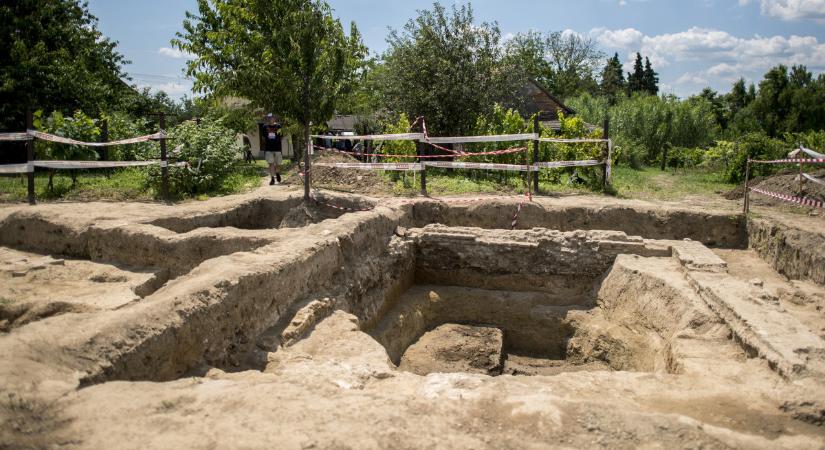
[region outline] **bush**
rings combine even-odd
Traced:
[[[730,166],[728,168],[725,177],[728,182],[739,183],[744,180],[746,167],[748,158],[762,160],[780,159],[787,156],[788,146],[782,141],[768,137],[765,133],[751,133],[743,137],[736,143]],[[777,166],[762,164],[756,164],[751,166],[751,177],[768,175],[775,172]]]
[[[220,121],[205,119],[198,126],[193,120],[182,123],[173,128],[169,133],[170,146],[177,150],[170,149],[170,157],[175,161],[188,163],[190,167],[169,167],[169,191],[173,196],[201,194],[219,188],[224,180],[232,171],[235,161],[240,158],[242,149],[237,143],[235,132],[223,126]],[[158,191],[162,181],[160,167],[153,166],[149,171],[149,183]]]
[[[135,119],[124,113],[112,113],[103,116],[108,125],[108,139],[112,141],[131,138],[144,135],[151,134],[157,131],[152,129],[148,121],[144,119]],[[108,159],[114,161],[140,161],[156,159],[160,159],[160,151],[158,142],[149,142],[109,147],[108,154]]]

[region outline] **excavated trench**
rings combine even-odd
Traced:
[[[190,205],[69,213],[57,207],[26,208],[0,216],[0,355],[0,392],[16,393],[0,411],[15,420],[0,423],[0,435],[21,436],[7,425],[27,421],[17,404],[60,405],[48,413],[88,440],[87,448],[107,448],[107,436],[135,436],[134,423],[154,430],[158,420],[176,424],[166,432],[141,435],[189,439],[284,423],[268,442],[280,442],[302,426],[307,448],[355,431],[359,438],[393,427],[413,433],[401,442],[393,430],[376,447],[412,442],[435,425],[433,446],[459,430],[496,439],[496,430],[507,429],[531,442],[560,442],[569,437],[573,447],[587,447],[591,437],[612,429],[614,447],[635,447],[647,439],[677,436],[673,446],[689,445],[702,428],[715,436],[735,430],[769,438],[822,435],[825,367],[821,237],[760,219],[717,213],[605,206],[559,206],[550,201],[525,205],[516,230],[509,229],[517,203],[497,201],[469,206],[428,200],[382,202],[348,196],[334,199],[348,210],[305,206],[293,194]],[[546,425],[564,431],[561,435],[532,435]],[[765,267],[753,268],[757,253],[763,255]],[[469,441],[462,448],[484,447],[481,441]],[[50,431],[54,443],[71,440]],[[786,281],[776,272],[799,277]]]
[[[60,254],[95,262],[109,262],[155,274],[152,283],[140,286],[140,296],[118,311],[107,330],[122,328],[115,336],[89,329],[99,363],[85,372],[83,384],[112,380],[168,380],[205,373],[213,367],[226,371],[266,370],[268,357],[310,336],[315,326],[337,310],[357,316],[359,328],[384,347],[391,362],[400,369],[423,375],[434,372],[469,372],[536,375],[581,370],[678,371],[681,366],[674,339],[716,320],[683,279],[684,264],[675,263],[672,241],[728,248],[744,247],[746,227],[741,217],[677,211],[637,211],[630,208],[594,209],[581,208],[549,209],[528,205],[522,213],[518,230],[508,230],[512,205],[449,206],[436,202],[415,202],[350,214],[346,209],[302,206],[299,196],[280,200],[257,198],[212,211],[208,208],[136,222],[98,221],[87,227],[74,227],[40,217],[12,216],[0,223],[2,244],[46,254]],[[335,201],[351,210],[375,206],[374,200],[343,197]],[[648,297],[638,277],[650,268],[650,279],[667,279]],[[653,238],[659,241],[628,236],[631,228]],[[143,317],[159,317],[147,325]],[[644,310],[643,318],[632,314]]]

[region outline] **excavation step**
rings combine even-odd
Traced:
[[[491,375],[501,374],[502,362],[503,332],[497,328],[485,326],[475,326],[452,324],[444,324],[425,334],[415,343],[409,347],[402,357],[399,369],[421,375],[426,375],[430,373],[477,373]]]

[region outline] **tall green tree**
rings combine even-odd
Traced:
[[[78,0],[16,0],[0,2],[0,104],[0,128],[19,129],[24,125],[26,109],[56,110],[71,113],[79,109],[91,115],[96,115],[123,96],[131,94],[129,86],[121,80],[126,77],[121,68],[127,61],[116,50],[116,43],[103,36],[97,28],[97,20],[88,10],[87,4]]]
[[[644,68],[641,54],[637,52],[634,64],[633,72],[628,72],[627,85],[628,93],[631,95],[638,92],[644,92],[645,90]]]
[[[309,143],[310,125],[324,122],[333,115],[337,103],[351,88],[367,52],[354,22],[348,36],[339,21],[333,17],[330,6],[323,0],[198,0],[198,14],[188,12],[183,25],[184,30],[172,43],[178,48],[197,56],[187,64],[187,73],[195,79],[195,90],[219,96],[239,96],[250,100],[257,105],[299,123],[304,128],[304,141]],[[309,201],[310,171],[306,171],[305,200]],[[305,152],[305,165],[309,168],[309,152]]]
[[[658,83],[659,83],[658,73],[653,70],[652,66],[648,57],[645,57],[645,63],[643,72],[642,81],[644,91],[652,95],[657,95],[659,91]]]
[[[618,95],[625,92],[626,86],[622,65],[617,52],[613,57],[608,59],[606,64],[602,72],[600,88],[601,93],[607,97],[612,105],[614,104]]]
[[[557,32],[542,33],[531,31],[526,33],[520,33],[507,42],[506,49],[510,70],[525,72],[528,77],[534,79],[547,88],[556,96],[563,98],[569,98],[583,92],[592,92],[597,89],[596,72],[603,56],[592,39],[575,33]]]
[[[408,21],[401,30],[392,30],[387,39],[389,47],[383,56],[384,66],[382,85],[383,94],[389,108],[411,118],[424,115],[431,131],[451,135],[470,133],[478,115],[491,113],[495,104],[512,95],[515,89],[513,73],[505,70],[500,29],[496,23],[475,23],[472,6],[468,5],[454,6],[449,10],[439,3],[435,3],[431,9],[418,11],[418,16]]]

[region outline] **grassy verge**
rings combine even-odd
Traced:
[[[641,199],[678,200],[693,196],[716,197],[721,193],[733,189],[735,185],[724,182],[721,174],[701,171],[676,172],[670,171],[663,172],[656,168],[647,168],[636,170],[625,167],[617,167],[613,173],[613,192],[618,198]],[[522,194],[526,189],[522,176],[518,174],[511,174],[498,178],[489,178],[475,177],[469,173],[449,173],[429,171],[427,175],[427,190],[432,196],[453,195],[463,195],[476,193],[495,194]],[[545,173],[540,182],[540,190],[542,194],[574,195],[579,194],[602,194],[601,190],[596,190],[584,183],[571,183],[567,174],[554,178]],[[411,174],[393,181],[393,195],[416,195],[420,190],[420,179],[414,178]]]
[[[159,194],[147,184],[145,168],[128,168],[114,170],[76,171],[76,182],[73,182],[70,172],[60,170],[53,178],[53,189],[48,189],[48,173],[38,171],[35,175],[35,190],[38,201],[155,201]],[[229,175],[217,189],[194,196],[197,200],[243,192],[258,186],[265,171],[266,164],[259,161],[252,165],[239,163],[233,173]],[[27,200],[27,184],[25,174],[14,176],[0,176],[0,202],[19,202]]]
[[[639,170],[623,167],[616,167],[613,173],[613,185],[619,198],[677,200],[692,196],[717,197],[722,193],[732,190],[737,185],[725,182],[721,173],[700,171],[661,171],[656,168],[646,168]]]

